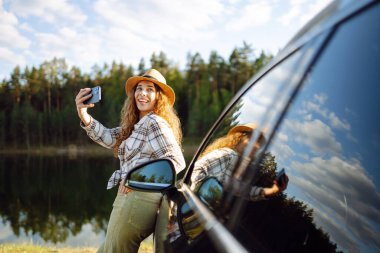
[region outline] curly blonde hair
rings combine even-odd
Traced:
[[[139,116],[139,112],[134,97],[134,93],[137,86],[133,89],[132,89],[124,103],[123,107],[121,111],[121,132],[117,138],[116,143],[113,149],[114,156],[117,157],[120,144],[131,135],[135,124],[140,120]],[[182,135],[181,124],[176,112],[174,108],[170,104],[166,95],[162,91],[160,87],[155,84],[157,100],[153,112],[157,115],[165,119],[171,128],[173,132],[175,138],[180,147],[182,142]]]
[[[217,139],[208,146],[200,156],[201,157],[217,149],[228,147],[236,151],[238,145],[240,144],[244,137],[249,137],[249,135],[245,132],[237,132],[224,136]]]

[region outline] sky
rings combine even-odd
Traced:
[[[51,60],[55,57],[64,58],[69,66],[77,66],[84,72],[89,73],[94,65],[102,66],[113,62],[130,64],[136,68],[141,58],[145,59],[146,67],[149,67],[149,59],[153,53],[164,52],[172,64],[178,65],[182,70],[185,66],[187,54],[199,52],[204,60],[207,61],[211,51],[216,50],[226,61],[233,49],[242,46],[244,41],[251,46],[257,56],[262,51],[276,55],[302,26],[318,12],[333,0],[194,0],[190,1],[166,0],[141,0],[137,1],[115,0],[50,0],[0,0],[0,79],[8,79],[15,66],[26,67],[38,66],[47,60]]]

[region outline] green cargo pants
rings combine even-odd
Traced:
[[[118,193],[114,202],[107,229],[106,237],[104,242],[97,251],[97,253],[134,253],[138,251],[141,242],[151,234],[154,230],[157,213],[162,195],[159,193],[151,193],[132,191],[126,194]]]

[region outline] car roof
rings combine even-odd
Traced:
[[[315,16],[300,29],[292,38],[286,45],[284,48],[289,48],[297,47],[303,44],[319,34],[324,31],[330,29],[338,23],[342,21],[369,5],[378,1],[374,0],[363,0],[359,1],[355,0],[335,0],[327,6]]]

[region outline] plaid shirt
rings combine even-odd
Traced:
[[[165,120],[152,112],[142,118],[135,125],[131,135],[121,143],[118,152],[118,157],[120,161],[120,169],[115,171],[108,181],[107,190],[117,185],[125,178],[127,173],[133,168],[145,162],[161,158],[169,158],[173,163],[177,173],[185,168],[185,161],[180,147],[175,138],[171,128]],[[111,148],[115,145],[117,137],[118,137],[121,131],[121,127],[109,129],[105,127],[95,119],[92,119],[90,124],[85,127],[82,123],[81,125],[86,131],[89,137],[94,141],[107,148]]]
[[[193,172],[191,178],[192,183],[197,184],[205,178],[209,176],[213,176],[217,178],[222,184],[226,183],[228,179],[232,175],[232,171],[239,158],[237,153],[233,150],[229,148],[221,148],[212,151],[207,154],[198,160],[195,163]]]
[[[232,176],[232,172],[239,158],[239,156],[237,152],[230,148],[225,147],[223,148],[217,149],[210,152],[195,162],[194,169],[191,178],[192,183],[191,188],[194,189],[197,184],[207,177],[212,176],[216,177],[224,186]],[[251,200],[256,201],[256,200],[265,199],[261,194],[263,188],[256,186],[252,186],[249,196]]]

